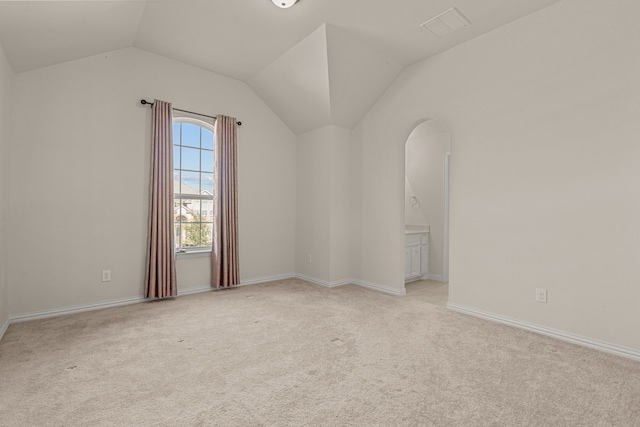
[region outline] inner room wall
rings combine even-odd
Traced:
[[[640,286],[640,157],[638,109],[640,102],[640,58],[638,54],[640,3],[627,1],[566,0],[407,68],[361,122],[354,143],[362,153],[362,270],[362,278],[397,290],[403,286],[402,270],[404,171],[404,143],[412,130],[423,117],[438,117],[451,130],[450,282],[449,303],[521,322],[640,351],[640,336],[630,325],[640,324]],[[548,303],[535,302],[535,288],[548,289]]]
[[[2,46],[0,46],[0,339],[9,320],[9,289],[6,269],[8,264],[7,256],[8,252],[7,237],[9,226],[9,194],[10,172],[11,132],[11,84],[13,73],[8,63]]]
[[[351,253],[351,175],[350,171],[351,157],[351,131],[337,125],[328,125],[299,136],[297,148],[297,180],[296,263],[296,273],[309,280],[328,286],[348,283],[352,276]]]
[[[296,213],[296,254],[295,263],[296,273],[306,278],[324,283],[330,283],[331,201],[331,126],[326,126],[300,135],[297,142]]]
[[[330,274],[330,283],[335,284],[349,283],[353,275],[350,248],[350,242],[352,238],[352,227],[350,211],[351,187],[350,165],[351,161],[351,150],[350,146],[351,136],[351,131],[340,126],[331,126],[331,174],[330,178],[331,186],[331,210],[330,215],[331,219]]]
[[[236,117],[243,122],[238,135],[240,279],[243,283],[294,274],[296,137],[245,83],[134,48],[129,48],[15,75],[13,85],[13,133],[15,142],[11,160],[12,171],[9,243],[13,251],[8,255],[11,316],[142,296],[145,260],[150,152],[150,107],[140,105],[140,99],[160,99],[174,103],[174,107],[212,115],[223,114]],[[209,257],[178,259],[178,292],[207,287],[210,281]],[[112,270],[112,282],[102,283],[100,272],[104,269]]]

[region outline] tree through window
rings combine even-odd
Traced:
[[[181,251],[204,250],[211,249],[213,220],[213,196],[214,140],[213,127],[207,123],[195,119],[183,117],[178,117],[173,120],[174,185],[174,224],[176,248]]]

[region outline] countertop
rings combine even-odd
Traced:
[[[429,233],[430,231],[430,226],[426,225],[428,226],[405,225],[405,235]]]

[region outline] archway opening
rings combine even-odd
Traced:
[[[449,166],[451,143],[451,133],[443,122],[429,119],[416,126],[405,143],[405,195],[404,199],[405,219],[405,286],[408,295],[414,295],[438,304],[445,305],[448,299],[449,257]]]

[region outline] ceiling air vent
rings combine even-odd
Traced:
[[[470,23],[456,8],[452,8],[437,16],[421,24],[420,27],[429,30],[437,36],[441,38],[457,30],[466,26]]]

